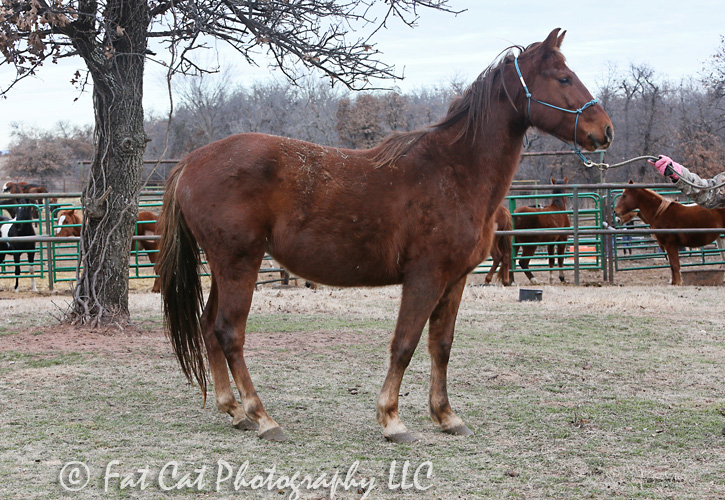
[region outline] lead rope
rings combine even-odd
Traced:
[[[580,108],[573,110],[559,107],[533,98],[524,79],[518,64],[518,57],[514,56],[514,62],[515,68],[526,95],[528,101],[527,110],[527,117],[530,117],[531,100],[538,103],[564,112],[576,114],[574,133],[574,144],[573,146],[565,142],[581,160],[586,168],[596,167],[601,171],[619,167],[641,160],[658,160],[659,158],[651,156],[640,156],[611,165],[606,163],[596,163],[586,158],[577,143],[577,130],[579,117],[584,110],[598,103],[598,99],[593,99],[585,104]],[[682,182],[700,190],[712,190],[725,186],[725,181],[709,186],[703,186],[693,183],[686,179],[679,177]]]
[[[595,163],[589,160],[584,161],[584,166],[590,168],[595,167],[602,171],[623,166],[640,160],[651,160],[655,161],[659,159],[658,157],[650,156],[640,156],[615,164],[599,163]],[[708,190],[713,190],[725,186],[725,181],[708,186],[699,185],[688,180],[678,175],[679,180],[686,184],[699,190],[707,191]],[[668,166],[665,171],[665,175],[671,175],[674,172],[668,164]],[[669,174],[667,172],[669,170]]]

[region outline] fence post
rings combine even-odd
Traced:
[[[578,187],[574,186],[573,189],[573,227],[574,233],[573,237],[574,241],[574,265],[575,285],[579,286],[579,271],[580,273],[579,264],[579,214],[578,191]]]
[[[54,291],[54,261],[51,249],[53,243],[49,242],[46,245],[46,251],[48,266],[48,286],[50,291]],[[44,209],[46,217],[45,223],[46,227],[46,234],[52,236],[51,220],[52,214],[50,208],[50,202],[48,197],[44,197]],[[41,259],[42,257],[42,242],[41,244]]]
[[[617,257],[615,253],[616,250],[615,245],[615,236],[610,235],[609,240],[611,243],[611,250],[608,254],[607,259],[607,264],[609,271],[609,281],[612,285],[614,282],[614,272],[615,260]],[[607,189],[607,221],[610,225],[614,223],[613,210],[613,198],[612,189]]]

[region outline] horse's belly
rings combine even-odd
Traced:
[[[335,286],[383,286],[402,282],[402,273],[400,263],[400,255],[382,241],[355,242],[350,240],[337,240],[304,232],[292,241],[285,241],[274,237],[266,249],[275,259],[291,273],[314,282]]]

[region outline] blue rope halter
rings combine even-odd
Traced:
[[[598,99],[593,99],[582,106],[581,108],[574,110],[563,108],[541,101],[532,97],[532,95],[527,86],[524,79],[518,64],[518,57],[515,55],[514,60],[515,68],[523,87],[528,100],[527,117],[530,116],[530,109],[532,100],[543,105],[565,112],[577,114],[576,115],[574,134],[574,146],[569,145],[572,149],[583,162],[587,166],[592,163],[583,154],[577,143],[577,130],[579,117],[584,110],[598,103]]]

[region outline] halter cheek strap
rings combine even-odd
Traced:
[[[584,110],[598,103],[598,99],[593,99],[585,104],[580,109],[572,110],[556,106],[539,100],[532,97],[532,95],[527,86],[524,79],[518,63],[518,57],[514,56],[514,65],[528,101],[527,112],[527,117],[531,116],[530,115],[531,101],[534,101],[545,106],[565,112],[576,114],[574,133],[574,145],[570,146],[580,159],[588,166],[592,163],[583,154],[577,143],[577,130],[579,117]]]

